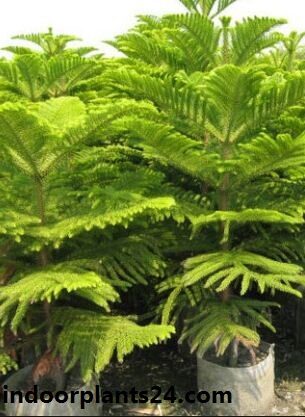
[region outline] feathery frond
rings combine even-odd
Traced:
[[[113,316],[108,316],[75,309],[59,309],[54,315],[54,324],[63,328],[58,339],[57,348],[63,357],[67,359],[67,370],[76,364],[79,360],[81,367],[81,371],[84,381],[90,381],[93,372],[98,373],[102,371],[108,365],[114,354],[120,362],[136,347],[143,348],[167,339],[175,332],[173,326],[164,326],[154,325],[140,326],[127,317]],[[88,344],[93,348],[88,350]]]

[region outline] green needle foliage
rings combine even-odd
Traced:
[[[180,0],[183,5],[191,12],[201,13],[202,15],[211,17],[212,19],[217,16],[225,10],[232,4],[236,2],[236,0]]]
[[[162,326],[153,324],[142,327],[138,325],[128,318],[118,316],[112,317],[80,310],[75,310],[60,309],[55,312],[54,317],[56,322],[61,324],[63,330],[59,336],[58,345],[58,350],[65,358],[69,352],[72,352],[70,363],[68,365],[68,369],[74,366],[77,361],[80,361],[81,368],[85,380],[91,380],[93,372],[97,373],[103,370],[109,363],[114,353],[116,354],[118,361],[122,362],[125,356],[132,352],[135,347],[143,348],[157,343],[168,338],[172,330],[170,327]],[[88,342],[91,348],[88,352]],[[78,325],[82,322],[82,326]],[[86,356],[83,352],[87,352]]]
[[[8,96],[11,101],[16,101],[20,96],[34,102],[49,98],[67,95],[73,95],[74,91],[78,89],[79,85],[93,76],[97,70],[96,64],[94,58],[84,58],[76,54],[67,54],[54,56],[49,59],[37,53],[17,55],[13,61],[4,61],[0,62],[1,90],[10,94],[10,96],[4,95],[5,100]]]
[[[84,56],[96,51],[96,48],[83,46],[79,47],[75,47],[75,43],[82,41],[82,39],[72,35],[67,35],[63,34],[57,35],[53,33],[53,29],[49,28],[47,33],[37,33],[16,35],[11,39],[28,43],[29,47],[13,46],[9,46],[2,49],[17,55],[31,54],[35,52],[39,52],[48,58],[59,55],[66,54],[77,54],[80,56]]]
[[[19,101],[23,99],[35,102],[45,100],[54,97],[59,97],[69,95],[74,95],[86,92],[90,97],[97,94],[92,91],[93,85],[98,91],[98,86],[95,81],[105,67],[105,63],[99,54],[94,54],[95,48],[82,46],[73,48],[73,42],[81,39],[67,35],[55,35],[50,28],[48,33],[20,35],[12,39],[29,42],[29,47],[10,46],[2,49],[13,54],[13,60],[0,60],[0,98],[2,102],[9,101]]]
[[[126,34],[118,36],[115,41],[109,43],[131,58],[135,59],[136,65],[140,62],[146,64],[151,71],[155,67],[164,73],[182,71],[188,74],[207,71],[225,63],[243,66],[250,64],[264,51],[280,45],[282,40],[286,38],[274,30],[279,26],[287,22],[283,19],[277,19],[266,17],[259,17],[247,18],[232,25],[230,17],[222,17],[216,21],[215,17],[237,0],[217,1],[192,1],[180,1],[188,8],[189,12],[185,14],[166,15],[160,18],[148,16],[140,16],[138,25]]]
[[[13,361],[11,357],[8,354],[4,353],[0,353],[0,374],[4,375],[11,371],[11,370],[15,370],[18,369],[18,366],[15,361]]]
[[[202,355],[213,346],[220,357],[242,345],[251,351],[260,344],[259,326],[264,326],[274,332],[269,310],[279,304],[265,300],[279,293],[300,297],[304,285],[305,135],[304,112],[305,76],[301,45],[304,34],[291,33],[288,37],[275,31],[285,20],[266,17],[247,18],[237,23],[222,15],[236,0],[180,0],[188,12],[164,17],[140,16],[137,27],[109,43],[126,55],[118,59],[104,59],[92,48],[75,45],[76,37],[47,32],[14,37],[29,45],[7,47],[13,58],[0,60],[0,268],[0,312],[1,334],[8,330],[33,336],[43,332],[42,350],[49,348],[63,357],[68,371],[78,363],[85,382],[103,370],[114,356],[120,361],[135,348],[148,346],[167,339],[174,331],[173,325],[181,314],[185,323],[180,341],[188,340],[193,350]],[[143,299],[139,285],[151,285],[155,283],[162,301],[158,311],[162,317],[162,324],[140,325],[136,317],[124,316],[121,299],[131,287],[136,300]],[[17,366],[10,355],[11,347],[0,343],[0,372],[4,373]],[[150,313],[153,308],[151,290],[144,299]]]
[[[116,126],[128,139],[130,145],[141,150],[144,156],[166,173],[172,187],[170,194],[175,198],[182,217],[188,221],[194,243],[188,252],[180,239],[181,229],[177,229],[177,249],[181,244],[181,255],[187,258],[159,288],[162,294],[170,292],[163,309],[163,323],[173,322],[181,312],[191,317],[185,323],[182,339],[189,338],[192,346],[201,355],[214,344],[220,356],[230,347],[241,343],[250,350],[261,342],[257,328],[262,325],[274,330],[268,318],[268,311],[274,304],[254,299],[261,294],[275,295],[277,291],[301,297],[300,286],[305,285],[302,263],[304,248],[294,242],[296,233],[301,234],[304,221],[304,201],[305,133],[303,128],[296,135],[284,134],[278,129],[275,134],[268,127],[302,104],[305,91],[305,72],[291,68],[286,72],[271,65],[261,65],[261,53],[283,39],[282,35],[276,34],[271,30],[284,21],[267,18],[247,19],[230,27],[230,19],[222,18],[220,28],[209,18],[211,2],[184,2],[191,13],[182,15],[173,15],[162,18],[142,17],[139,25],[126,35],[120,36],[114,44],[128,56],[125,67],[107,72],[107,78],[113,88],[108,91],[115,97],[129,97],[138,101],[152,103],[156,111],[143,118],[135,114],[116,122]],[[164,64],[157,68],[156,60]]]
[[[214,342],[218,356],[222,356],[226,351],[232,342],[236,341],[248,348],[250,347],[249,340],[252,344],[259,345],[260,338],[256,330],[259,323],[273,331],[275,331],[268,318],[264,310],[270,307],[277,305],[255,300],[243,300],[236,298],[221,304],[212,300],[202,305],[202,312],[188,320],[186,328],[181,337],[181,343],[186,339],[191,339],[192,351],[198,350],[198,355],[203,355],[213,342]]]
[[[149,234],[149,225],[174,215],[175,200],[164,192],[161,185],[165,180],[164,176],[144,166],[139,166],[132,152],[125,146],[109,141],[110,126],[113,120],[118,120],[130,113],[130,102],[123,100],[113,103],[107,100],[104,105],[87,107],[76,97],[63,97],[36,104],[7,103],[0,106],[1,176],[2,199],[1,237],[3,269],[14,264],[14,274],[0,292],[0,317],[2,328],[8,327],[15,332],[24,327],[34,327],[36,315],[43,306],[46,316],[43,325],[49,333],[48,342],[49,348],[60,351],[67,364],[80,361],[83,380],[88,381],[94,372],[99,373],[109,362],[117,349],[119,361],[136,346],[143,347],[170,337],[174,329],[170,326],[141,326],[131,318],[113,315],[110,305],[120,301],[120,292],[135,284],[146,284],[149,276],[158,277],[164,275],[165,265],[157,238]],[[8,369],[7,357],[3,355],[2,368]],[[57,313],[56,309],[63,305],[72,307]],[[138,105],[139,114],[146,111],[145,106]],[[95,141],[100,142],[100,147],[92,146]]]

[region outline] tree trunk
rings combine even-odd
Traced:
[[[40,220],[42,226],[46,224],[46,216],[45,199],[42,178],[36,178],[35,180],[37,196],[37,203],[38,213]],[[49,256],[47,248],[43,247],[40,251],[38,257],[38,263],[42,268],[46,267],[49,263]],[[44,311],[48,327],[50,327],[51,323],[51,307],[49,302],[45,301],[44,304]]]
[[[230,177],[228,173],[226,173],[223,178],[223,180],[220,188],[219,201],[219,211],[228,211],[230,208],[230,195],[229,191],[230,183]],[[229,222],[221,222],[220,226],[221,240],[221,247],[222,251],[226,252],[230,250],[230,237]],[[231,153],[230,145],[227,141],[223,146],[223,161],[230,159]],[[230,287],[220,293],[220,297],[223,302],[229,301],[232,295],[232,291]]]

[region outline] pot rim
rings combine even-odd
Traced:
[[[224,369],[228,369],[232,370],[241,371],[250,369],[254,370],[259,368],[263,366],[265,363],[271,359],[274,359],[275,348],[275,344],[273,342],[272,344],[265,342],[261,342],[260,346],[264,346],[264,352],[266,352],[267,356],[262,360],[258,363],[254,365],[248,366],[233,367],[225,365],[221,365],[213,362],[213,361],[206,359],[197,353],[196,355],[197,359],[197,361],[208,362],[206,363],[212,364],[216,367]]]
[[[5,384],[9,389],[9,383],[19,374],[23,372],[26,373],[26,371],[30,371],[34,365],[30,364],[13,372],[12,374],[8,376],[0,386],[4,387]],[[86,384],[85,383],[74,389],[64,390],[59,390],[56,392],[64,391],[68,393],[68,394],[74,391],[81,390],[92,390],[93,386],[98,385],[94,382],[94,378],[93,377],[92,381]],[[12,388],[15,389],[19,389],[17,388]]]

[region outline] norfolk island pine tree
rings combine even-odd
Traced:
[[[273,136],[266,131],[266,126],[293,106],[303,101],[305,75],[303,71],[279,71],[275,66],[262,64],[258,59],[262,51],[283,41],[283,36],[271,30],[283,21],[267,18],[246,19],[230,28],[230,18],[221,18],[222,27],[218,28],[213,20],[199,10],[199,2],[185,2],[191,11],[185,15],[173,15],[160,18],[142,16],[138,26],[112,43],[128,56],[125,68],[109,72],[110,95],[128,97],[153,103],[160,116],[153,113],[149,121],[133,115],[116,123],[129,138],[131,143],[164,172],[171,172],[172,194],[192,229],[192,237],[201,243],[205,251],[185,260],[180,270],[160,286],[160,291],[170,291],[163,313],[163,324],[173,320],[171,310],[180,311],[183,305],[193,307],[182,335],[182,340],[189,339],[193,350],[202,355],[214,344],[218,355],[222,355],[232,346],[231,364],[235,364],[238,344],[246,345],[255,361],[254,349],[261,342],[257,327],[263,325],[274,331],[269,319],[268,308],[277,304],[265,300],[268,293],[272,295],[278,291],[301,297],[298,287],[305,284],[302,266],[294,263],[298,249],[293,243],[295,232],[303,226],[304,188],[304,132],[295,137],[285,134]],[[251,290],[262,295],[263,299],[252,299],[247,296]],[[193,60],[188,60],[187,51],[192,51]],[[281,246],[279,235],[286,239]],[[185,242],[180,242],[185,253]],[[214,46],[212,52],[206,45]],[[189,202],[184,201],[188,192]]]
[[[38,101],[38,95],[30,96],[24,93],[34,90],[35,84],[29,76],[27,88],[17,91],[21,98],[1,105],[1,124],[2,161],[1,168],[2,211],[1,230],[3,265],[0,313],[3,331],[10,329],[15,333],[22,329],[28,338],[35,340],[36,333],[46,335],[37,344],[61,354],[65,361],[66,371],[79,362],[83,380],[88,381],[108,364],[115,352],[120,361],[137,346],[143,347],[169,337],[173,330],[172,326],[139,326],[132,317],[124,317],[118,314],[119,293],[138,283],[146,284],[149,276],[163,275],[164,265],[157,240],[146,231],[148,224],[154,224],[165,216],[170,216],[175,201],[158,193],[163,176],[135,165],[136,153],[115,142],[108,135],[112,121],[128,113],[129,102],[105,100],[102,106],[86,105],[76,97],[62,97]],[[2,373],[16,366],[7,352],[10,347],[6,346],[1,355],[1,369]],[[76,74],[72,71],[65,74],[65,83]],[[110,303],[116,303],[117,314],[111,313]],[[99,147],[91,145],[97,140],[101,143]],[[145,106],[139,106],[139,112],[146,111]],[[135,172],[142,171],[141,181]],[[45,320],[39,318],[44,310]],[[33,57],[26,53],[22,57]]]

